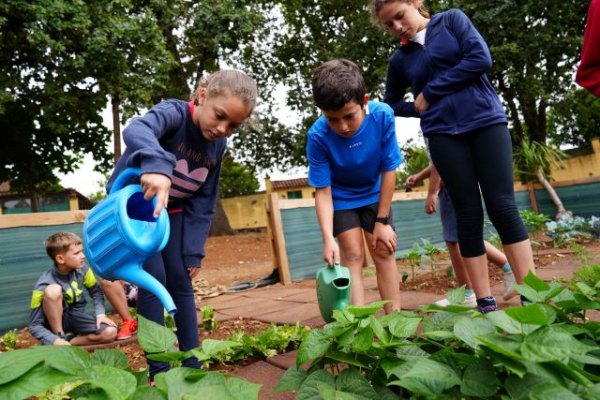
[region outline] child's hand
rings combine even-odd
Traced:
[[[407,178],[405,183],[408,188],[412,188],[418,185],[420,182],[416,174],[415,175],[411,175]]]
[[[437,210],[436,206],[437,200],[437,195],[435,194],[429,194],[426,199],[425,202],[425,212],[428,214],[432,214],[436,212]]]
[[[377,246],[377,242],[380,241],[388,250],[390,254],[395,253],[397,245],[397,236],[391,226],[378,223],[376,223],[373,232],[371,245],[373,250],[375,250]]]
[[[327,263],[329,267],[333,267],[334,263],[339,264],[340,262],[340,253],[339,246],[333,237],[329,239],[324,241],[323,258],[326,263]]]
[[[53,345],[68,346],[72,345],[67,341],[61,338],[57,337],[53,343]]]
[[[166,208],[168,204],[169,192],[171,181],[168,177],[162,174],[154,173],[145,173],[141,175],[140,183],[144,193],[144,199],[149,201],[156,196],[156,207],[153,214],[154,218],[158,218],[163,207]]]
[[[200,266],[189,266],[191,267],[187,267],[187,271],[190,278],[190,280],[192,280],[198,276],[200,271]]]
[[[97,316],[96,320],[97,322],[97,327],[99,330],[101,323],[104,323],[110,326],[116,327],[117,326],[116,323],[109,318],[104,315],[105,316]]]
[[[419,93],[419,94],[415,100],[414,105],[416,111],[420,114],[424,113],[429,108],[429,104],[427,100],[425,98],[423,94],[424,93]]]

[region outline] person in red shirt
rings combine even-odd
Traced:
[[[592,0],[588,10],[586,27],[585,29],[582,49],[581,54],[581,61],[577,71],[575,81],[581,86],[587,90],[596,97],[600,97],[600,0]]]

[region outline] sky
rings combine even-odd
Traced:
[[[58,173],[61,185],[65,188],[72,188],[84,195],[88,196],[102,189],[104,178],[101,174],[93,170],[95,162],[91,154],[87,154],[80,168],[74,172],[66,175]],[[414,139],[417,145],[423,145],[422,140],[419,136],[419,119],[415,118],[396,118],[396,130],[398,141],[401,146],[407,142],[410,138]],[[303,168],[299,167],[284,171],[278,170],[268,171],[271,180],[280,180],[298,178],[307,176],[307,168]],[[112,117],[108,106],[103,114],[104,125],[112,130]],[[261,176],[257,177],[260,183],[260,189],[264,191],[264,183],[265,173]],[[122,143],[122,152],[126,146]],[[282,110],[281,113],[286,113],[286,110]],[[113,147],[111,141],[110,148]]]

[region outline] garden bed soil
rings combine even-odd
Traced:
[[[206,246],[207,256],[203,262],[203,266],[195,285],[202,293],[196,295],[198,299],[218,295],[227,290],[230,285],[241,282],[255,282],[271,274],[273,267],[270,245],[265,231],[239,233],[233,236],[209,237]],[[446,271],[449,264],[442,254],[438,260],[436,272],[418,270],[414,280],[410,279],[411,270],[403,260],[398,260],[398,268],[409,273],[409,279],[401,284],[401,290],[419,290],[432,293],[443,294],[457,286],[454,277],[448,278]],[[219,321],[215,332],[200,332],[200,338],[226,339],[234,331],[243,331],[251,335],[267,328],[269,324],[259,321],[244,319]],[[142,350],[134,339],[118,346],[127,356],[131,366],[135,371],[147,366]],[[536,266],[541,267],[553,263],[566,255],[548,249],[536,256]],[[26,327],[18,331],[17,348],[26,348],[40,343],[29,334]],[[492,284],[502,281],[502,274],[499,267],[490,266],[490,279]],[[254,360],[247,360],[232,366],[213,366],[212,368],[230,371],[248,364]],[[596,254],[600,252],[600,246],[597,242],[585,246],[595,249]],[[370,267],[364,269],[366,274],[374,274],[374,268]],[[298,284],[314,285],[314,281],[306,281]],[[119,324],[120,320],[117,315],[110,316]],[[210,299],[203,299],[202,304],[210,303]],[[4,346],[0,342],[0,351],[5,351]]]

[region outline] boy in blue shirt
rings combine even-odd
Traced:
[[[309,165],[308,181],[316,190],[315,195],[316,211],[323,239],[323,259],[331,266],[335,263],[341,263],[349,268],[351,275],[352,304],[361,305],[365,303],[362,269],[364,257],[364,237],[375,264],[379,291],[382,299],[390,301],[384,308],[386,313],[400,309],[399,277],[395,257],[397,239],[391,213],[391,204],[396,180],[395,171],[402,161],[395,134],[395,123],[392,109],[387,104],[368,101],[363,77],[359,68],[349,60],[339,59],[324,63],[314,71],[312,82],[313,98],[322,115],[308,131],[307,154]]]

